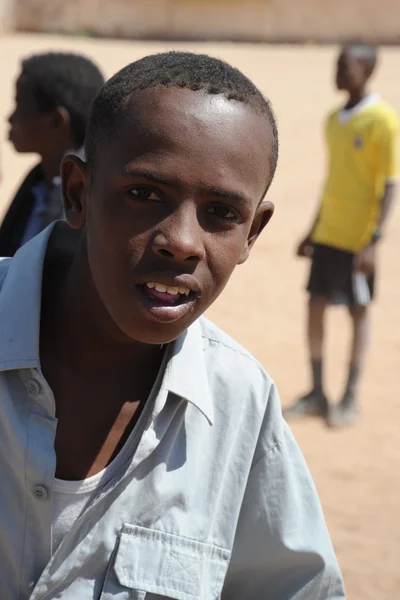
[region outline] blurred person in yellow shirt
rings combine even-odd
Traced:
[[[297,256],[312,256],[311,272],[307,288],[310,295],[308,313],[308,343],[313,382],[311,391],[284,412],[287,418],[296,418],[310,415],[325,417],[329,426],[350,425],[358,415],[357,390],[369,335],[369,308],[374,292],[377,248],[382,237],[394,195],[397,172],[396,155],[398,120],[394,109],[381,99],[379,95],[368,91],[366,86],[377,64],[377,48],[364,44],[352,44],[342,48],[337,62],[336,87],[348,93],[347,103],[329,113],[326,125],[326,140],[328,151],[328,169],[321,202],[315,219],[310,230],[297,248]],[[330,407],[323,385],[323,351],[325,310],[329,304],[344,304],[349,307],[352,320],[353,334],[347,381],[342,399],[337,406]]]

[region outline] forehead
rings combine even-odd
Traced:
[[[338,62],[340,66],[346,66],[348,67],[357,64],[365,63],[364,62],[362,57],[357,55],[351,48],[347,48],[342,50],[339,56]]]
[[[339,65],[343,65],[347,64],[349,58],[349,54],[347,49],[343,49],[339,54],[338,59],[338,63]]]
[[[272,147],[272,131],[266,117],[257,114],[244,104],[229,100],[222,96],[171,88],[153,88],[138,93],[131,98],[124,121],[112,135],[110,141],[99,150],[99,162],[112,160],[114,167],[126,165],[132,161],[149,162],[161,169],[180,171],[179,176],[184,176],[189,184],[191,178],[198,179],[200,170],[203,178],[235,181],[239,185],[251,186],[252,190],[265,190],[270,178]]]

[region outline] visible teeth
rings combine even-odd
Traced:
[[[156,291],[164,293],[167,291],[167,286],[166,286],[162,284],[157,283],[155,286]]]
[[[190,294],[190,289],[186,287],[182,286],[178,287],[171,286],[167,286],[163,284],[152,282],[147,282],[146,285],[149,289],[155,289],[162,293],[167,293],[171,295],[175,295],[179,294],[187,296]]]

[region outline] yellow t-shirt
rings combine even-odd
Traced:
[[[329,114],[326,125],[326,138],[328,149],[328,173],[323,193],[321,208],[318,221],[311,239],[316,243],[327,245],[350,252],[359,253],[370,240],[374,232],[379,215],[380,205],[386,182],[397,175],[396,152],[398,121],[395,111],[377,95],[370,95],[351,110],[336,109]]]

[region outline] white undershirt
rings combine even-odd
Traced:
[[[139,428],[136,427],[132,430],[128,438],[117,455],[105,469],[94,475],[79,481],[68,481],[55,478],[53,485],[52,522],[52,554],[56,551],[66,534],[70,531],[77,520],[92,502],[98,493],[99,488],[103,489],[114,477],[124,463],[133,453],[136,445],[137,433],[140,428],[139,422],[149,409],[150,403],[147,404],[138,422]]]
[[[75,481],[67,481],[55,478],[53,486],[52,525],[52,554],[56,551],[64,537],[94,498],[99,487],[104,487],[105,483],[110,481],[118,469],[124,454],[124,447],[109,465],[104,469],[98,473],[83,480]]]
[[[92,496],[100,482],[103,472],[85,480],[79,481],[66,481],[55,479],[53,490],[52,523],[52,553],[55,552],[66,534],[79,517],[84,511],[86,504],[90,502]]]
[[[136,424],[122,448],[117,455],[107,467],[95,475],[79,481],[67,481],[55,478],[53,486],[52,521],[52,554],[56,551],[66,534],[70,531],[77,520],[96,497],[99,487],[104,488],[114,477],[126,460],[133,455],[139,442],[145,422],[155,402],[148,400]],[[169,358],[169,352],[165,351],[163,356],[161,366],[149,398],[154,398],[154,390],[158,385]]]

